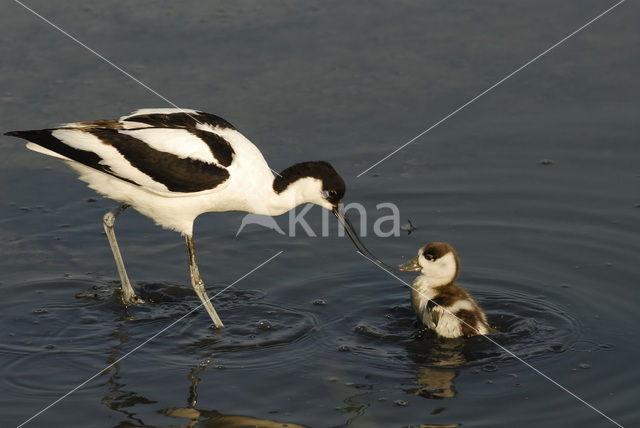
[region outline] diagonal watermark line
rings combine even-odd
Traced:
[[[164,96],[143,82],[138,79],[122,68],[105,57],[101,54],[90,47],[37,12],[18,0],[13,1],[18,4],[48,24],[78,44],[83,47],[108,64],[146,89],[191,118],[197,123],[202,125],[202,123]]]
[[[160,335],[202,307],[205,303],[200,304],[150,337],[122,356],[112,363],[108,365],[54,401],[18,425],[17,428],[22,427],[66,398],[93,380],[106,370],[109,369],[140,349]],[[284,252],[281,250],[236,280],[208,299],[210,301],[218,296],[274,259]]]
[[[565,387],[518,356],[508,349],[498,343],[490,337],[486,335],[481,335],[486,339],[532,370],[570,395],[602,416],[620,428],[624,428],[623,426],[589,403],[569,390]],[[359,251],[358,252],[359,254],[390,275],[422,296],[426,298],[420,291],[374,261]],[[432,300],[429,301],[433,303],[449,314],[477,332],[480,333],[477,329],[458,317],[443,306]]]
[[[471,99],[408,141],[375,163],[356,176],[357,179],[401,150],[433,129],[489,92],[522,70],[574,36],[581,31],[626,1],[620,0],[620,1],[568,35],[521,66],[498,81],[494,84]]]

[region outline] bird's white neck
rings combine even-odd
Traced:
[[[445,280],[441,278],[436,277],[432,277],[422,274],[415,279],[413,283],[413,287],[423,290],[432,289],[450,284],[451,281]]]
[[[322,182],[316,178],[306,177],[298,180],[290,184],[282,191],[278,193],[274,190],[273,181],[265,184],[262,191],[252,196],[248,211],[258,214],[274,216],[282,214],[301,204],[308,203],[312,203],[324,206],[326,202],[320,197],[321,193]],[[332,209],[329,205],[328,209]]]
[[[420,257],[421,274],[414,282],[415,285],[421,288],[434,288],[449,285],[455,280],[458,270],[458,263],[456,257],[453,252],[449,252],[435,261],[428,261],[421,256]]]

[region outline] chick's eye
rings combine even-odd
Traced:
[[[328,192],[329,196],[335,196],[337,195],[337,191],[335,190],[329,190]]]
[[[424,254],[425,259],[429,261],[433,261],[435,259],[433,255],[428,253],[426,254]]]

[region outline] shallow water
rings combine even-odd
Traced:
[[[115,203],[95,195],[62,163],[28,151],[13,138],[3,137],[0,176],[0,314],[0,426],[17,426],[86,380],[93,379],[25,425],[98,427],[187,426],[411,426],[518,427],[616,426],[534,370],[538,370],[625,427],[637,424],[638,296],[640,239],[640,158],[638,154],[638,6],[629,1],[362,177],[358,173],[613,4],[599,2],[453,3],[322,2],[303,10],[294,2],[214,4],[207,2],[133,2],[114,7],[108,2],[28,2],[30,6],[181,106],[197,108],[224,116],[260,147],[272,167],[279,170],[297,161],[322,158],[331,162],[347,181],[347,202],[361,202],[368,210],[366,245],[392,266],[403,261],[428,241],[447,240],[457,248],[462,262],[460,280],[485,309],[498,334],[466,340],[440,340],[415,325],[407,287],[355,253],[349,240],[338,237],[333,218],[329,237],[309,237],[299,226],[293,238],[251,224],[236,237],[242,213],[206,214],[196,221],[196,243],[201,272],[212,296],[281,250],[282,254],[217,297],[214,304],[228,328],[212,331],[207,314],[199,310],[179,320],[199,304],[190,287],[183,239],[131,211],[119,218],[116,229],[130,276],[145,304],[125,310],[117,299],[119,282],[100,220]],[[40,128],[66,121],[116,117],[142,106],[164,106],[163,102],[13,3],[2,15],[1,130]],[[372,236],[373,221],[390,213],[375,206],[390,201],[418,228],[409,235],[384,238]],[[322,227],[322,212],[315,206],[306,217],[318,236]],[[288,232],[288,216],[275,219]],[[145,344],[146,340],[178,320],[176,324]],[[412,282],[413,274],[401,273],[402,281]]]

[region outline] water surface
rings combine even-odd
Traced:
[[[302,6],[295,2],[135,2],[131,3],[31,1],[27,4],[181,106],[197,108],[224,116],[260,147],[274,170],[302,160],[323,159],[331,162],[347,181],[347,199],[368,208],[368,247],[390,264],[401,263],[427,241],[446,240],[458,249],[462,265],[460,280],[486,310],[491,323],[500,330],[492,339],[626,427],[638,424],[638,301],[640,237],[639,105],[638,5],[626,3],[361,178],[355,175],[613,4],[600,1],[515,3],[498,1],[446,4],[435,2],[320,2]],[[212,296],[279,251],[284,253],[216,299],[215,304],[227,327],[223,332],[211,330],[206,312],[197,311],[108,369],[103,370],[200,303],[190,288],[183,239],[132,211],[121,216],[116,227],[128,270],[146,304],[125,310],[117,300],[118,279],[100,220],[115,204],[94,194],[61,162],[27,151],[16,139],[3,138],[0,174],[0,314],[0,426],[16,426],[96,373],[97,377],[26,425],[95,427],[208,426],[462,426],[466,427],[615,426],[485,338],[441,341],[418,328],[410,309],[408,288],[358,255],[332,222],[330,237],[308,237],[300,227],[293,238],[251,224],[236,237],[242,213],[205,214],[196,221],[196,242],[201,272]],[[16,4],[8,4],[2,16],[1,130],[43,128],[67,121],[117,117],[139,107],[166,106],[163,102]],[[375,206],[392,201],[418,229],[389,239],[371,236],[373,221],[386,213]],[[315,206],[306,218],[319,236],[322,212]],[[275,219],[288,232],[286,214]]]

